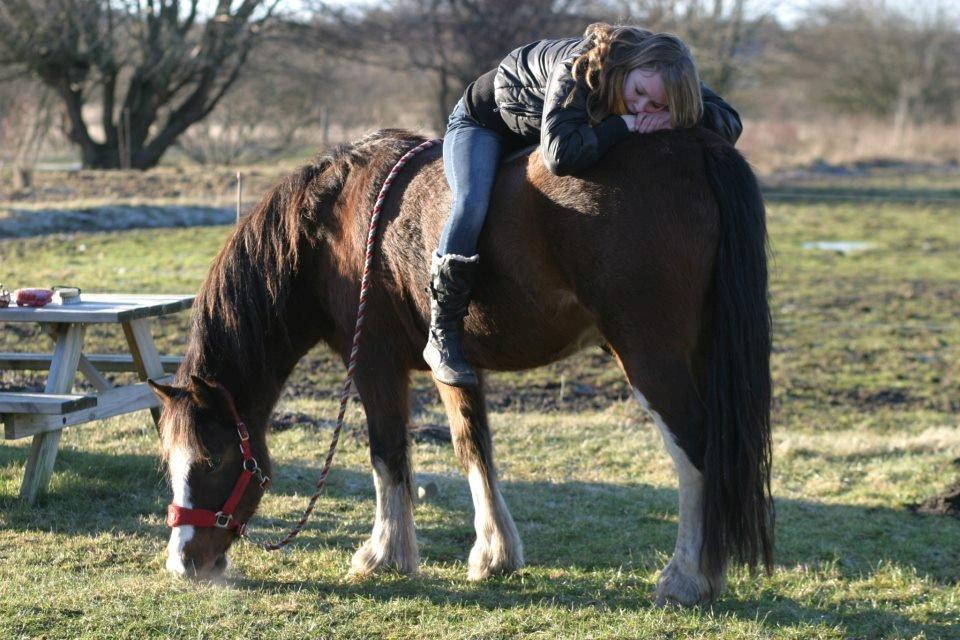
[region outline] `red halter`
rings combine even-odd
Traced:
[[[247,522],[240,523],[233,518],[233,513],[246,490],[252,477],[256,475],[261,488],[266,489],[271,479],[263,473],[251,451],[249,433],[244,423],[240,418],[230,394],[223,386],[216,385],[221,391],[233,414],[240,439],[240,448],[243,458],[243,467],[231,493],[221,509],[215,512],[209,510],[188,508],[171,503],[168,507],[166,524],[171,527],[187,525],[209,528],[213,527],[231,530],[241,537],[245,535]]]

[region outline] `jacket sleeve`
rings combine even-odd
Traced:
[[[567,97],[575,88],[575,81],[571,74],[572,60],[557,63],[550,73],[544,95],[544,104],[541,123],[541,153],[548,170],[557,175],[567,175],[579,172],[593,165],[613,143],[629,136],[629,129],[621,116],[611,115],[595,126],[590,127],[586,106],[586,98],[582,92],[577,92],[570,104],[563,107]]]
[[[706,86],[701,83],[704,111],[700,125],[716,133],[733,145],[738,139],[742,131],[742,124],[739,114],[719,96]]]

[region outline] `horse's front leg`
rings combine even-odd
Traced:
[[[354,554],[351,564],[350,576],[365,577],[381,569],[391,569],[406,573],[417,573],[419,559],[413,515],[413,478],[410,464],[407,431],[408,411],[408,372],[388,374],[385,367],[375,373],[358,371],[355,377],[367,417],[374,485],[376,493],[376,511],[371,535]]]
[[[474,504],[476,540],[469,557],[468,578],[472,580],[484,579],[494,574],[509,573],[523,566],[523,547],[511,515],[500,492],[492,455],[492,443],[485,408],[482,384],[471,388],[459,388],[437,383],[448,417],[455,452],[467,476]]]

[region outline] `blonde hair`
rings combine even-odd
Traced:
[[[566,105],[571,101],[576,91],[587,90],[587,111],[591,126],[595,125],[611,114],[623,115],[627,113],[623,95],[623,87],[627,74],[638,68],[659,73],[666,93],[672,127],[687,128],[696,125],[702,117],[703,106],[699,74],[690,49],[677,36],[666,33],[653,33],[647,30],[630,26],[614,26],[604,23],[593,23],[586,30],[584,36],[590,39],[592,45],[573,62],[572,75],[578,86],[567,98]]]

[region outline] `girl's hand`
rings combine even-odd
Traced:
[[[653,113],[641,113],[636,115],[635,119],[636,123],[634,131],[641,133],[650,133],[655,131],[671,129],[672,128],[669,111],[660,111]]]

